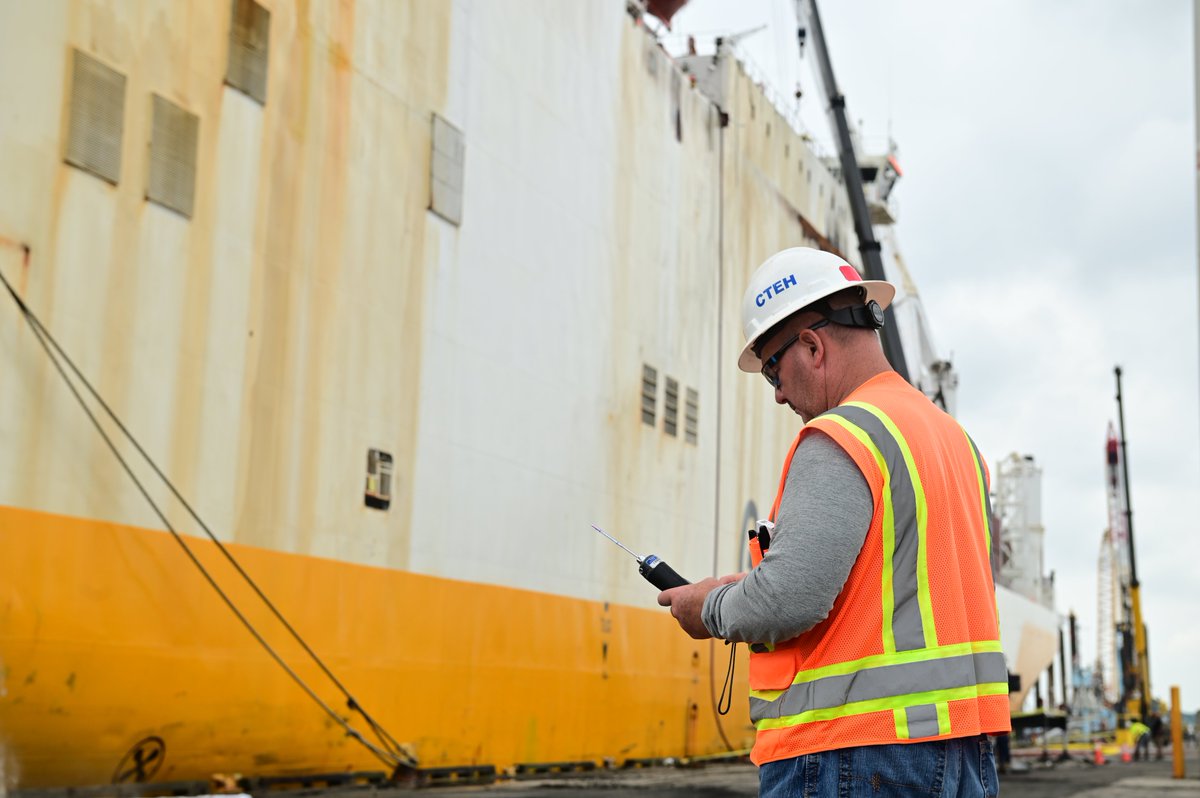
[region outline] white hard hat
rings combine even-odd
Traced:
[[[742,322],[746,343],[739,357],[738,365],[741,370],[752,373],[761,370],[762,364],[754,349],[760,337],[789,316],[819,300],[851,287],[861,287],[865,290],[864,302],[874,300],[882,309],[889,305],[895,294],[895,287],[887,281],[862,280],[857,271],[841,257],[821,250],[798,247],[780,251],[766,260],[754,273],[744,295],[742,306]]]

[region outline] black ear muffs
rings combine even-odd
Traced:
[[[883,327],[885,319],[884,312],[878,303],[874,300],[869,300],[863,307],[855,309],[862,311],[861,315],[867,317],[863,326],[873,329],[879,329]]]
[[[824,317],[833,322],[845,326],[877,330],[884,326],[884,311],[875,300],[869,300],[865,305],[853,306],[835,310],[827,309],[823,311]]]

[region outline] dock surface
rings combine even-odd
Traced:
[[[757,769],[749,764],[720,764],[694,768],[676,767],[658,767],[629,771],[605,771],[583,775],[523,781],[511,781],[485,786],[451,786],[419,791],[442,798],[544,798],[560,795],[600,798],[719,798],[757,795]],[[1200,751],[1192,747],[1186,754],[1186,777],[1181,780],[1172,779],[1172,765],[1169,752],[1163,760],[1123,763],[1118,761],[1099,766],[1081,758],[1058,762],[1018,761],[1019,770],[1001,775],[1001,794],[1023,798],[1139,798],[1162,795],[1171,798],[1200,798]]]

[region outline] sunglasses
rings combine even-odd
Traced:
[[[781,385],[778,372],[781,359],[787,349],[799,339],[801,333],[796,333],[789,338],[768,358],[763,361],[761,372],[763,376],[773,388],[778,389]],[[830,319],[823,319],[805,328],[809,330],[815,330],[830,324]]]

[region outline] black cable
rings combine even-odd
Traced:
[[[352,737],[357,740],[383,761],[393,767],[418,764],[400,746],[394,738],[367,713],[275,607],[227,549],[200,518],[80,371],[50,333],[15,291],[1,272],[0,279],[18,306],[50,360],[85,413],[120,464],[160,520],[215,591],[252,635],[299,686],[315,701]],[[176,498],[280,622],[346,697],[349,709],[360,713],[384,746],[384,751],[368,741],[320,698],[278,654],[266,641],[221,588],[168,520],[124,459],[55,356],[55,351],[59,354],[95,400]]]
[[[25,312],[62,358],[113,422],[121,431],[172,494],[281,624],[346,698],[348,708],[360,714],[388,753],[404,764],[415,766],[416,762],[403,750],[401,746],[361,705],[287,620],[200,517],[115,414],[36,316],[25,307]]]
[[[360,713],[387,750],[399,759],[410,760],[395,739],[373,719],[287,620],[180,493],[110,407],[98,393],[36,316],[23,305],[25,313],[47,339],[96,401],[177,500],[281,624],[346,698],[348,709]]]
[[[724,161],[725,129],[728,118],[719,106],[713,105],[721,122],[718,132],[717,186],[718,239],[717,246],[718,340],[723,340],[724,334],[724,195]],[[719,466],[715,469],[714,500],[714,528],[712,570],[714,577],[718,573],[721,532],[721,471],[719,465],[721,461],[722,378],[723,354],[717,346],[716,369],[716,407],[717,429],[714,460]],[[720,699],[716,694],[715,675],[715,639],[710,642],[709,683],[709,695],[714,714],[714,721],[717,731],[727,750],[732,751],[734,747],[725,732],[721,722]],[[720,55],[719,43],[714,63]]]
[[[729,663],[725,680],[723,684],[720,698],[717,705],[717,712],[721,715],[726,715],[730,711],[733,694],[733,682],[735,670],[737,644],[726,640],[726,644],[730,646],[730,654]]]

